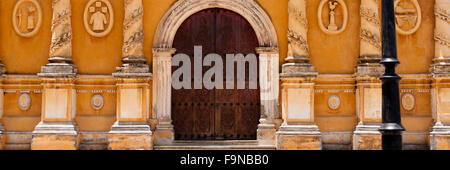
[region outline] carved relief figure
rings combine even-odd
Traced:
[[[318,22],[321,29],[323,31],[328,34],[338,34],[342,32],[346,29],[348,21],[348,9],[344,1],[342,0],[322,0],[319,5],[318,10]],[[342,16],[342,18],[337,18],[338,16]],[[343,15],[338,15],[338,14],[342,14]],[[324,25],[329,24],[326,26]],[[328,17],[325,16],[328,15]]]
[[[93,30],[96,31],[101,31],[105,30],[105,27],[104,27],[107,23],[107,21],[105,13],[107,13],[107,8],[102,6],[101,2],[96,2],[95,5],[97,7],[90,7],[89,11],[92,13],[91,18],[89,23],[92,25],[93,25]],[[97,11],[96,8],[100,8],[102,9],[101,11]]]
[[[337,31],[338,28],[335,22],[335,13],[336,15],[335,10],[336,8],[339,3],[336,1],[329,1],[329,5],[330,13],[329,12],[330,18],[330,24],[328,26],[328,30],[333,31]]]
[[[34,29],[35,21],[34,23],[35,18],[34,13],[36,9],[34,6],[29,6],[28,9],[27,25],[27,29],[29,30],[33,30]]]
[[[14,28],[17,34],[24,37],[30,37],[36,34],[39,28],[40,28],[42,17],[42,12],[41,8],[39,4],[36,0],[18,0],[13,11],[13,15],[12,19]]]
[[[396,26],[399,33],[408,35],[413,33],[417,31],[420,25],[421,21],[421,10],[417,0],[395,0],[395,4]]]
[[[112,30],[113,22],[114,22],[113,15],[114,17],[111,3],[107,0],[90,0],[87,4],[85,9],[84,16],[84,21],[87,32],[93,36],[97,37],[101,37],[106,35]]]

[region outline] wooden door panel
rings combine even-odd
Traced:
[[[207,140],[216,139],[220,140],[224,139],[228,140],[237,139],[256,139],[256,130],[260,114],[259,103],[259,88],[253,90],[247,89],[238,91],[236,81],[234,89],[220,89],[208,90],[204,88],[200,90],[194,89],[184,89],[178,90],[172,89],[172,117],[175,128],[175,140]],[[177,49],[177,53],[184,53],[190,56],[191,60],[192,76],[192,83],[194,80],[194,46],[199,45],[203,47],[202,56],[203,57],[211,53],[216,53],[222,56],[224,67],[226,69],[226,54],[235,54],[242,53],[245,55],[249,53],[255,53],[255,48],[258,44],[257,38],[250,24],[242,17],[238,14],[228,10],[222,9],[209,9],[198,12],[187,19],[179,28],[175,38],[173,47]],[[203,74],[212,67],[202,67]],[[235,65],[235,80],[237,80],[237,65]],[[248,63],[246,73],[246,78],[248,81]],[[224,81],[225,79],[227,70],[224,70]],[[179,67],[172,67],[173,71]]]

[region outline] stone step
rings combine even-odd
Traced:
[[[262,146],[258,145],[258,141],[254,140],[228,140],[206,141],[192,141],[188,140],[190,141],[174,141],[171,145],[159,146],[154,146],[155,151],[156,150],[274,150],[277,148],[274,146]]]

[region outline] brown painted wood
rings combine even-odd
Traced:
[[[256,131],[260,116],[260,92],[259,88],[254,90],[248,89],[248,82],[245,90],[238,90],[235,82],[235,89],[220,89],[208,90],[204,88],[201,90],[185,90],[187,89],[176,90],[172,88],[172,117],[175,130],[175,140],[211,140],[215,139],[236,140],[234,139],[247,140],[256,139]],[[226,54],[235,54],[242,53],[245,55],[249,53],[256,54],[255,49],[258,44],[256,35],[250,24],[240,15],[231,11],[223,9],[208,9],[199,12],[189,17],[179,28],[175,38],[173,47],[177,49],[177,53],[183,53],[187,54],[191,57],[192,65],[194,69],[193,60],[194,46],[199,45],[203,46],[203,57],[210,53],[216,53],[222,56],[224,63],[224,80],[225,78],[225,72]],[[237,78],[237,64],[235,64],[235,81]],[[246,69],[246,80],[248,80],[248,63]],[[210,67],[203,67],[204,74]],[[179,67],[172,67],[172,71],[176,70]]]

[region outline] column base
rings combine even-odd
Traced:
[[[321,134],[317,125],[311,124],[287,125],[289,124],[284,123],[276,134],[277,138],[277,142],[276,146],[278,150],[322,150]]]
[[[147,122],[120,122],[116,121],[112,127],[108,135],[108,149],[111,150],[149,150],[153,149],[152,134],[150,126]]]
[[[4,129],[3,125],[4,124],[0,123],[0,150],[3,150],[5,147],[6,138],[4,134],[3,135]]]
[[[79,137],[77,131],[77,125],[73,122],[46,122],[42,121],[34,128],[36,129],[32,132],[32,136],[31,149],[34,150],[77,150],[79,145]]]
[[[430,134],[430,149],[433,150],[450,150],[450,126],[444,125],[441,123],[435,123],[437,124],[432,127],[432,131]]]
[[[380,123],[366,124],[365,124],[361,122],[356,126],[356,130],[354,131],[353,138],[353,150],[381,150],[382,148],[382,136],[380,132],[379,133],[379,129],[381,125]]]
[[[76,76],[77,70],[77,69],[73,64],[65,63],[50,63],[46,65],[41,67],[41,73],[38,73],[38,76],[43,77],[72,77]]]
[[[155,140],[155,144],[158,145],[170,145],[173,143],[174,139],[174,128],[172,124],[158,124],[156,127],[155,134],[154,132]]]
[[[265,146],[275,146],[276,144],[276,131],[275,124],[263,123],[262,123],[258,125],[257,134],[258,145]]]

